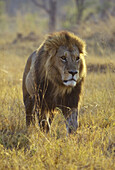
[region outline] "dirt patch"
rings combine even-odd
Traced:
[[[87,66],[88,73],[89,72],[98,72],[105,73],[109,71],[114,72],[115,72],[115,65],[111,63],[107,64],[93,64],[89,63]]]

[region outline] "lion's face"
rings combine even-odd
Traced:
[[[79,78],[80,61],[80,54],[78,48],[74,46],[72,50],[70,50],[66,47],[60,47],[58,50],[56,55],[57,61],[56,65],[58,65],[58,68],[60,73],[60,77],[63,84],[63,85],[72,87],[76,86],[77,82]]]
[[[80,53],[77,47],[75,46],[70,50],[69,48],[64,46],[60,46],[55,55],[49,61],[48,67],[49,66],[48,72],[47,72],[51,80],[51,77],[53,82],[56,81],[56,85],[58,83],[66,87],[72,87],[76,86],[78,79],[79,81],[80,75],[80,68],[81,62]]]

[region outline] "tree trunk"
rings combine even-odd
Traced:
[[[83,13],[84,7],[84,0],[75,0],[76,4],[77,13],[76,22],[78,24],[80,24]]]
[[[36,0],[32,0],[33,3],[40,8],[41,8],[48,14],[49,18],[49,32],[51,32],[55,30],[56,26],[56,19],[57,5],[57,0],[52,0],[46,1],[48,0],[42,0],[42,3],[40,3]]]
[[[49,3],[50,8],[49,13],[49,31],[51,32],[55,30],[56,26],[56,16],[57,8],[57,4],[56,0],[50,0]]]

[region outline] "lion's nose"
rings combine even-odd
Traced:
[[[72,75],[73,76],[78,73],[77,69],[76,71],[69,71],[70,75],[71,73]]]

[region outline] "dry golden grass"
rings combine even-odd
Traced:
[[[114,169],[115,147],[115,131],[114,127],[115,123],[114,121],[115,117],[115,72],[112,71],[107,67],[105,72],[100,73],[100,69],[93,72],[88,72],[85,85],[84,97],[81,109],[80,120],[80,126],[77,131],[75,135],[66,136],[65,126],[63,118],[61,114],[57,114],[53,122],[52,127],[51,134],[46,134],[41,131],[37,125],[37,123],[35,127],[31,127],[27,130],[25,123],[25,112],[22,97],[22,79],[23,71],[27,57],[38,46],[39,42],[35,43],[29,42],[21,42],[14,44],[9,44],[9,40],[5,42],[3,39],[0,42],[0,89],[0,169],[10,169],[14,170],[23,169],[21,170],[30,169],[50,169],[52,170],[57,169],[72,170],[76,169],[80,170],[84,169],[101,170],[107,169],[112,170]],[[108,59],[106,57],[100,58],[95,56],[93,57],[87,57],[87,64],[91,63],[93,65],[97,64],[102,65],[100,64],[108,65],[109,62],[115,66],[115,59],[114,61],[115,54],[111,54],[112,58]]]

